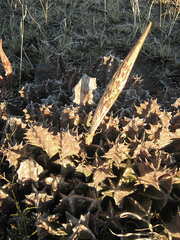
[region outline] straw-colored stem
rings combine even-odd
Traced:
[[[152,23],[150,22],[148,26],[134,47],[125,59],[121,64],[118,69],[113,76],[110,82],[106,88],[104,93],[99,102],[94,115],[89,133],[86,137],[85,141],[86,145],[90,145],[91,144],[96,130],[103,119],[114,103],[123,89],[126,83],[133,66],[139,53],[146,38],[151,27]]]

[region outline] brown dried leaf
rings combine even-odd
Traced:
[[[27,121],[44,122],[48,122],[52,121],[52,117],[53,115],[52,111],[53,109],[53,105],[46,106],[45,104],[41,104],[30,102],[23,111],[25,113],[25,117]]]
[[[133,169],[134,168],[128,167],[127,166],[123,174],[123,181],[121,182],[127,183],[125,184],[131,183],[131,184],[135,182],[137,179],[137,177]]]
[[[94,235],[90,229],[89,226],[90,217],[90,213],[88,210],[87,214],[83,215],[80,215],[80,218],[78,222],[77,223],[76,219],[73,219],[74,224],[76,224],[77,225],[72,228],[73,233],[70,237],[70,239],[74,239],[72,240],[79,239],[83,239],[94,240],[96,239]],[[69,221],[70,223],[72,222],[70,221]]]
[[[86,226],[82,224],[80,224],[76,226],[73,229],[73,235],[70,236],[70,240],[82,239],[85,240],[96,240],[96,237],[95,236],[90,229]]]
[[[167,112],[161,111],[160,115],[159,116],[160,120],[161,118],[161,123],[163,128],[167,128],[168,129],[170,125],[170,121],[172,116],[171,112]]]
[[[111,56],[104,56],[103,58],[99,58],[95,63],[93,67],[93,71],[96,76],[97,76],[99,81],[99,85],[103,88],[109,83],[114,74],[118,68],[120,63],[120,60],[115,58],[114,57],[110,55]]]
[[[25,202],[28,206],[32,206],[40,210],[41,211],[47,211],[49,206],[53,201],[54,200],[53,196],[51,196],[46,193],[36,192],[38,193],[32,193],[28,195],[26,195],[26,199],[22,202]]]
[[[54,163],[57,164],[61,165],[61,168],[60,173],[62,176],[66,176],[75,172],[75,168],[76,166],[72,156],[66,156],[65,158],[61,158],[55,161]]]
[[[144,176],[146,173],[151,172],[154,170],[153,166],[146,160],[145,162],[143,161],[136,162],[136,165],[140,176]]]
[[[78,107],[69,106],[71,107],[66,107],[62,112],[61,120],[61,124],[62,128],[64,128],[65,129],[68,125],[69,127],[70,128],[74,128],[72,127],[77,126],[80,120],[79,117],[80,119],[79,115],[79,111]]]
[[[36,145],[34,146],[40,147],[45,151],[46,151],[48,155],[50,158],[57,154],[59,152],[60,146],[60,135],[57,131],[57,133],[52,132],[50,129],[46,128],[45,128],[41,125],[35,125],[28,129],[27,131],[25,135],[26,135],[26,138],[31,145]]]
[[[97,199],[93,199],[92,197],[85,197],[81,195],[76,195],[74,191],[74,189],[68,196],[61,194],[62,198],[59,203],[56,207],[56,210],[61,213],[65,213],[65,211],[75,216],[82,214],[85,212],[98,210],[99,206],[98,202],[97,204]],[[85,192],[84,195],[86,194]]]
[[[177,114],[174,115],[171,120],[171,124],[170,128],[172,132],[174,132],[178,129],[180,129],[180,111],[178,111]]]
[[[155,125],[149,124],[150,129],[145,129],[146,134],[147,132],[148,138],[148,139],[152,141],[158,139],[160,134],[160,132],[162,128],[161,124],[159,123]]]
[[[145,117],[147,114],[149,110],[149,102],[148,102],[144,101],[146,102],[140,104],[140,106],[135,106],[137,114],[141,116],[141,117]]]
[[[38,164],[34,159],[30,158],[28,159],[26,159],[21,162],[20,165],[19,169],[17,170],[18,176],[18,182],[23,185],[30,181],[38,182],[37,181],[39,180],[39,176],[43,171],[43,167]]]
[[[152,186],[157,189],[157,190],[161,192],[162,191],[159,184],[163,185],[163,177],[165,181],[168,175],[168,180],[170,176],[171,179],[171,177],[164,169],[160,170],[153,170],[153,169],[149,172],[147,172],[143,175],[145,176],[138,177],[138,179],[136,185],[138,185],[143,184],[146,189],[148,186]],[[172,181],[171,182],[172,184]]]
[[[67,233],[72,235],[67,239],[74,239],[72,240],[79,239],[90,239],[94,240],[96,239],[94,235],[89,227],[90,216],[90,212],[88,210],[87,214],[83,215],[81,214],[79,219],[75,217],[68,212],[66,210],[66,222],[68,223],[63,223],[61,229]],[[73,231],[73,235],[72,233]]]
[[[7,150],[4,151],[4,155],[8,156],[7,157],[7,161],[9,161],[9,167],[14,166],[16,170],[17,166],[18,168],[18,163],[23,159],[27,157],[26,150],[26,145],[22,145],[24,144],[22,143],[18,145],[16,144],[15,146],[11,147],[9,146]]]
[[[141,196],[138,200],[138,201],[133,198],[133,197],[130,196],[126,198],[124,202],[123,200],[122,210],[123,209],[129,212],[137,214],[141,217],[144,217],[149,216],[149,211],[151,208],[151,203],[152,205],[151,199],[147,198],[148,197],[143,197]]]
[[[129,146],[123,143],[117,143],[115,144],[114,144],[112,148],[110,148],[108,152],[103,156],[105,158],[112,159],[118,169],[120,166],[122,161],[128,158],[129,153],[130,149],[127,147]]]
[[[109,162],[106,162],[99,167],[97,169],[94,173],[93,178],[94,183],[95,187],[99,187],[101,185],[102,181],[103,181],[107,178],[114,178],[117,176],[113,174],[111,165]]]
[[[140,115],[141,118],[145,119],[145,122],[150,124],[155,125],[159,122],[165,127],[167,127],[169,125],[169,121],[171,117],[171,113],[167,113],[163,112],[160,110],[160,106],[157,102],[157,99],[151,99],[151,101],[142,103],[138,108],[138,106],[134,106],[136,107],[136,111],[138,115]]]
[[[96,90],[96,78],[91,78],[89,77],[85,74],[79,81],[77,85],[74,87],[73,92],[74,93],[72,97],[71,98],[72,101],[78,105],[82,106],[83,105],[92,105],[94,103],[93,100],[93,91]]]
[[[67,188],[68,190],[69,184],[63,180],[65,179],[60,175],[54,176],[52,173],[49,177],[45,178],[44,182],[45,180],[45,183],[44,184],[50,188],[51,193],[53,193],[57,191],[58,190],[59,190],[63,193],[66,192]]]
[[[114,118],[113,117],[113,116],[108,117],[107,115],[103,120],[101,124],[101,127],[102,129],[104,133],[105,131],[105,135],[108,140],[109,141],[114,142],[117,138],[120,132],[119,125],[119,119],[118,117]]]
[[[77,174],[80,173],[85,175],[86,179],[90,177],[93,172],[94,168],[94,167],[90,165],[86,165],[82,163],[80,165],[79,163],[76,169]]]
[[[2,46],[2,39],[0,39],[0,54],[1,60],[3,64],[7,78],[7,81],[6,86],[10,88],[12,85],[12,68],[8,58],[7,57],[4,52]]]
[[[154,145],[153,141],[140,141],[136,140],[136,143],[139,143],[134,151],[133,156],[133,158],[147,158],[151,156],[150,151],[154,149],[155,147],[155,143]]]
[[[30,84],[26,83],[19,92],[22,98],[24,98],[29,104],[32,100],[32,102],[40,103],[41,101],[41,97],[39,93],[40,88],[39,90],[36,85],[32,84]]]
[[[179,153],[180,151],[180,129],[178,129],[178,131],[177,129],[175,133],[177,134],[174,136],[177,136],[177,139],[173,139],[173,141],[172,141],[167,145],[163,146],[163,150],[169,153],[177,153],[175,152]]]
[[[175,103],[171,105],[175,107],[175,108],[179,108],[180,106],[180,98],[179,98],[174,102]]]
[[[50,234],[56,236],[63,236],[67,235],[65,231],[63,231],[58,228],[57,227],[56,220],[58,219],[59,215],[59,214],[48,215],[48,214],[49,213],[45,212],[39,216],[38,217],[36,222],[37,234],[39,238],[39,239],[43,239]]]
[[[125,190],[118,190],[114,191],[114,198],[116,205],[118,205],[119,206],[123,198],[129,195],[135,191],[135,189],[132,190],[132,189],[127,190],[129,189]]]
[[[168,145],[172,142],[175,137],[176,139],[176,134],[173,133],[168,130],[170,129],[163,128],[161,132],[160,133],[159,140],[158,138],[157,144],[156,142],[158,148],[161,149]]]
[[[75,155],[78,156],[81,149],[80,147],[80,143],[78,139],[77,134],[76,132],[70,131],[69,130],[65,132],[62,132],[61,149],[61,158],[63,159],[67,157],[67,156],[71,156]]]
[[[164,190],[163,191],[167,194],[170,194],[172,189],[172,183],[174,182],[173,177],[174,177],[172,173],[171,172],[167,173],[158,178],[160,188]]]
[[[8,117],[8,113],[7,115],[6,110],[7,103],[3,102],[1,103],[0,104],[0,118],[6,121]],[[1,94],[1,89],[0,92]]]
[[[137,137],[138,139],[143,135],[144,129],[144,119],[139,119],[141,118],[137,117],[135,118],[134,118],[124,127],[122,131],[122,135],[123,137],[127,137],[133,139]]]

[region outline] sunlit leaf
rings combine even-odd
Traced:
[[[12,85],[12,68],[8,58],[7,57],[3,50],[2,45],[2,39],[0,39],[0,54],[1,60],[3,64],[5,71],[7,79],[7,84],[5,84],[9,87],[13,86]]]
[[[26,159],[21,162],[20,165],[19,169],[17,170],[18,176],[18,182],[24,185],[25,184],[28,182],[32,182],[30,181],[37,182],[39,180],[39,176],[43,171],[43,167],[38,164],[34,159],[30,158],[28,159]]]
[[[84,106],[88,104],[91,105],[93,104],[93,92],[96,88],[96,78],[92,78],[88,77],[85,73],[76,86],[74,87],[73,92],[74,90],[74,95],[70,98],[74,101],[73,102],[81,106],[81,105],[85,105]]]
[[[31,145],[36,145],[34,146],[40,147],[45,151],[46,151],[49,157],[51,157],[58,153],[60,149],[60,135],[59,133],[55,133],[49,129],[47,128],[45,128],[41,125],[35,125],[28,129],[26,133],[26,138]]]

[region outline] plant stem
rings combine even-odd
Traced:
[[[27,8],[26,6],[24,11],[24,0],[22,0],[22,2],[19,0],[19,1],[21,5],[22,12],[22,16],[20,24],[21,33],[20,31],[21,37],[21,45],[20,60],[20,72],[19,83],[19,87],[21,86],[22,70],[22,65],[23,55],[23,51],[24,35],[24,21],[26,17],[27,13]]]
[[[100,100],[95,112],[94,117],[93,116],[91,127],[88,135],[86,136],[85,141],[86,145],[90,145],[91,144],[96,130],[99,125],[116,100],[123,89],[126,83],[133,66],[139,53],[146,38],[151,27],[152,23],[150,22],[148,26],[134,47],[119,67],[118,69],[113,76],[110,82],[106,88],[104,93]]]

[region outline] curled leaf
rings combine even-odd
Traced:
[[[9,60],[3,50],[2,45],[2,39],[0,39],[0,54],[1,60],[3,64],[7,78],[7,83],[5,84],[7,87],[11,87],[12,85],[12,68]],[[0,77],[0,80],[4,79],[1,77]],[[3,82],[1,81],[3,84],[4,80]]]
[[[28,182],[31,181],[37,182],[39,180],[39,176],[43,171],[43,167],[38,164],[34,159],[31,158],[23,160],[20,164],[20,166],[17,172],[18,174],[18,182],[24,185]]]
[[[73,99],[73,102],[81,106],[84,105],[88,104],[91,105],[93,104],[93,92],[96,88],[96,78],[91,78],[89,77],[85,74],[79,81],[75,87],[74,87],[73,91],[74,93],[71,99]]]

